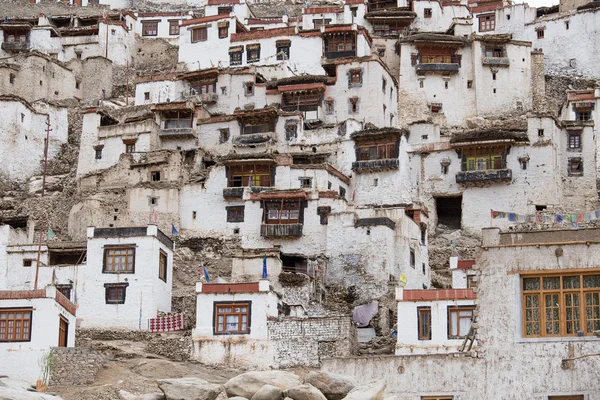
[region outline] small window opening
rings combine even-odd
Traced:
[[[234,228],[233,231],[234,234],[238,235],[240,232],[240,228]]]
[[[339,196],[344,199],[345,199],[346,195],[346,189],[344,187],[340,186],[339,189]]]
[[[461,229],[462,205],[462,196],[458,196],[456,197],[439,197],[435,198],[437,219],[438,225],[443,225],[453,229]]]
[[[152,172],[151,173],[151,181],[155,181],[154,182],[162,180],[161,179],[161,172],[159,171],[154,171]]]
[[[158,197],[150,197],[150,205],[154,205],[152,206],[158,205]]]
[[[468,89],[472,88],[473,84],[473,81],[472,80],[468,80],[467,83],[467,87]]]
[[[410,266],[413,268],[415,268],[416,261],[415,250],[411,248],[410,251]]]
[[[448,89],[449,85],[449,84],[446,80],[444,83],[445,89]]]
[[[544,137],[544,129],[538,129],[538,137]]]
[[[496,80],[497,76],[495,72],[493,72],[492,75],[492,79],[495,80]]]
[[[547,206],[545,205],[535,205],[536,212],[537,211],[543,211],[547,209]]]
[[[34,260],[30,259],[23,259],[23,267],[31,267],[32,265],[32,261]]]
[[[441,165],[441,170],[442,174],[446,175],[447,173],[448,175],[448,166],[446,165]]]
[[[198,212],[194,211],[192,213],[192,218],[195,219],[196,219],[197,215],[197,213]]]
[[[12,73],[9,76],[9,82],[10,84],[14,84],[15,83],[16,75]]]
[[[300,187],[303,188],[308,189],[312,188],[312,178],[308,177],[301,177],[299,178],[300,182]]]
[[[419,82],[419,87],[422,88],[424,87],[424,82],[425,81],[421,80]]]
[[[144,100],[150,100],[150,92],[144,92]]]
[[[520,159],[521,169],[523,170],[527,170],[528,160],[526,159],[522,159],[521,161]]]
[[[377,187],[378,185],[378,183],[379,179],[377,178],[376,177],[373,181],[373,186]]]

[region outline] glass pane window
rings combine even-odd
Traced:
[[[215,306],[215,324],[214,326],[215,334],[240,334],[249,333],[250,309],[249,303],[241,303],[224,306],[217,303]]]
[[[105,260],[103,272],[121,272],[130,273],[134,272],[135,247],[117,247],[113,248],[105,248]]]
[[[474,307],[470,306],[463,307],[448,307],[448,339],[457,339],[464,338],[468,334],[472,321],[473,317]]]
[[[594,331],[600,330],[600,275],[596,272],[580,274],[562,274],[556,273],[551,275],[534,277],[528,276],[522,278],[523,332],[524,337],[551,336],[573,336],[592,335]]]

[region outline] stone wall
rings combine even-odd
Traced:
[[[69,348],[53,348],[52,352],[55,358],[54,364],[51,368],[50,379],[50,385],[87,385],[92,384],[95,379],[96,375],[107,358],[95,349],[87,348],[67,347]]]
[[[192,352],[192,339],[189,331],[182,331],[180,332],[173,332],[165,334],[159,334],[155,336],[146,344],[145,351],[154,354],[163,356],[176,361],[186,361],[190,359]]]
[[[357,333],[356,328],[349,317],[322,317],[324,318],[288,319],[268,322],[268,329],[269,339],[275,343],[276,349],[276,363],[281,369],[300,365],[314,367],[320,366],[320,357],[346,357],[357,353]]]

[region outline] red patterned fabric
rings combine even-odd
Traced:
[[[183,313],[174,313],[161,317],[153,318],[149,319],[149,332],[165,332],[181,330],[184,328],[183,319]]]

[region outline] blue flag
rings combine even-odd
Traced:
[[[173,223],[172,226],[172,235],[176,236],[178,235],[178,231],[174,225]]]
[[[208,272],[205,266],[201,267],[203,268],[203,277],[206,283],[210,283],[210,280]]]
[[[262,275],[262,279],[266,279],[268,278],[267,267],[267,258],[266,253],[263,258],[263,266]]]

